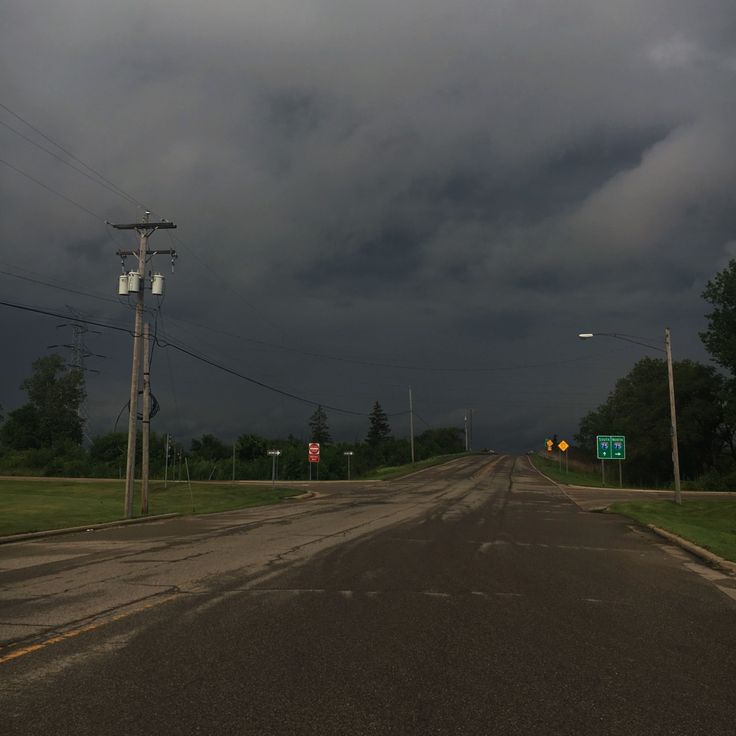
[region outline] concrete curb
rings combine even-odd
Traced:
[[[724,559],[714,553],[668,531],[651,524],[645,524],[646,528],[662,538],[694,555],[704,561],[710,566],[725,572],[732,576],[736,576],[736,563]]]
[[[111,528],[168,519],[181,516],[181,514],[175,513],[158,515],[131,519],[123,519],[115,521],[82,526],[25,533],[0,537],[0,545],[5,544],[67,534],[77,533],[86,531]]]
[[[625,515],[618,514],[635,524],[645,527],[658,536],[694,555],[710,566],[720,570],[736,577],[736,563],[727,560],[675,534],[651,524],[644,525]],[[556,486],[569,499],[579,508],[589,513],[610,513],[608,505],[589,509],[584,509],[576,503],[574,499],[567,494],[563,485],[552,479],[535,467],[531,460],[529,460],[530,465],[536,472]],[[663,492],[671,495],[671,490]],[[732,495],[724,491],[723,495]],[[606,490],[604,489],[593,488],[597,490]]]

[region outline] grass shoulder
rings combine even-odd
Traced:
[[[124,494],[124,483],[65,480],[25,480],[0,480],[0,536],[20,533],[73,527],[120,520],[123,516]],[[256,486],[233,483],[207,483],[193,482],[190,489],[188,483],[169,483],[166,489],[162,481],[152,481],[149,487],[149,516],[171,513],[187,514],[196,513],[208,513],[271,504],[302,493],[303,489],[280,487],[273,489],[270,483]],[[136,488],[134,509],[139,507],[139,488]]]
[[[684,538],[728,560],[736,562],[736,500],[727,499],[719,500],[692,500],[686,499],[680,506],[671,501],[634,502],[616,503],[609,507],[609,511],[627,516],[642,524],[651,524]]]
[[[471,453],[458,453],[438,456],[419,461],[413,464],[409,463],[398,466],[379,467],[365,476],[366,479],[375,480],[390,480],[399,478],[421,470],[448,462],[463,457],[467,456]]]
[[[601,476],[600,472],[586,471],[578,469],[570,469],[569,472],[565,470],[564,460],[561,468],[558,460],[553,460],[536,454],[528,455],[536,469],[543,473],[553,480],[561,484],[576,485],[595,487],[603,487]],[[616,486],[619,477],[616,475]]]

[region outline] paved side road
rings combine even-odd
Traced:
[[[491,464],[474,458],[364,495],[341,492],[283,518],[248,522],[234,514],[228,526],[167,535],[162,524],[156,548],[120,529],[108,541],[120,544],[82,558],[58,560],[3,572],[3,612],[16,610],[33,583],[51,585],[89,574],[99,579],[107,565],[122,587],[135,581],[134,567],[144,570],[140,584],[165,586],[169,600],[123,617],[127,609],[115,608],[83,622],[98,625],[51,644],[44,629],[0,651],[17,651],[35,641],[40,648],[0,664],[0,698],[4,734],[649,734],[734,734],[733,683],[736,672],[736,602],[721,590],[712,572],[615,516],[585,513],[520,460],[505,457]],[[26,600],[29,610],[52,615],[63,591]],[[186,558],[205,576],[190,571],[190,587],[170,584],[183,575]],[[71,595],[64,610],[75,608]]]

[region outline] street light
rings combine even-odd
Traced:
[[[346,451],[342,454],[347,457],[347,478],[349,482],[350,480],[350,460],[354,453],[353,451]]]
[[[671,344],[671,333],[669,328],[665,328],[664,341],[664,348],[640,341],[647,338],[639,338],[629,335],[614,333],[579,333],[578,338],[584,340],[599,336],[614,338],[629,342],[662,352],[666,354],[668,377],[671,429],[672,456],[675,491],[675,503],[682,504],[681,491],[676,415],[674,383]]]

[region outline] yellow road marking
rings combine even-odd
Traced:
[[[63,633],[59,635],[52,637],[42,642],[18,649],[0,657],[0,664],[13,660],[75,637],[87,632],[101,628],[109,624],[128,617],[166,602],[177,597],[176,595],[170,595],[163,598],[158,599],[143,606],[116,614],[109,617]]]

